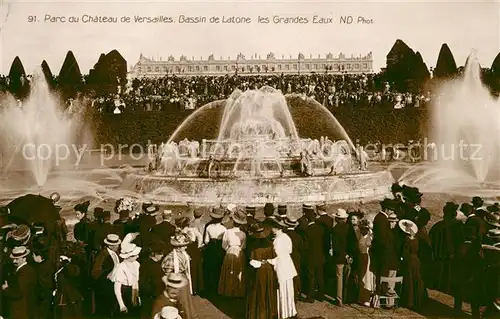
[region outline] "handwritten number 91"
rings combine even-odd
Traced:
[[[28,21],[29,23],[36,22],[37,20],[36,16],[28,16]]]

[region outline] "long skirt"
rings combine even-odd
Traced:
[[[260,268],[256,269],[250,266],[248,275],[249,277],[248,283],[249,283],[247,298],[246,315],[246,319],[273,319],[277,317],[277,293],[278,285],[274,269],[270,264],[263,264]]]
[[[131,318],[135,317],[140,313],[140,309],[138,303],[137,305],[133,305],[132,298],[133,290],[131,286],[127,286],[123,285],[121,287],[122,298],[124,303],[127,308],[128,312],[127,314],[121,314],[120,317]]]
[[[222,246],[222,240],[212,240],[206,245],[203,257],[203,268],[204,275],[205,291],[208,293],[213,293],[217,295],[222,265],[225,256],[225,252]]]
[[[370,256],[367,254],[359,254],[358,259],[358,278],[357,282],[359,286],[358,302],[362,304],[365,303],[370,302],[372,294],[374,293],[376,285],[375,275],[369,270],[370,266]]]
[[[410,259],[403,265],[403,277],[402,294],[401,298],[404,306],[410,309],[419,309],[424,299],[425,295],[425,290],[424,283],[422,278],[420,266],[420,262],[417,256],[412,255]]]
[[[188,255],[191,257],[190,264],[191,278],[193,295],[198,295],[204,291],[203,265],[203,255],[201,249],[197,247],[197,242],[188,245],[187,250]]]
[[[245,271],[246,257],[240,247],[230,247],[227,252],[223,262],[222,267],[218,289],[218,294],[229,297],[245,297]]]
[[[296,316],[297,314],[295,303],[294,288],[294,284],[293,279],[289,279],[279,283],[279,286],[277,294],[278,298],[278,318],[283,319],[290,318]]]

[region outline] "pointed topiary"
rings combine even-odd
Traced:
[[[441,47],[436,65],[434,72],[434,77],[439,78],[449,78],[455,76],[458,72],[456,63],[452,53],[450,49],[445,42]]]
[[[12,62],[8,77],[9,77],[9,90],[16,98],[21,99],[25,98],[29,93],[29,83],[25,71],[24,67],[19,57],[17,55]]]
[[[74,55],[72,51],[68,51],[58,76],[58,84],[63,94],[63,97],[66,98],[73,97],[82,89],[83,81],[79,66]]]
[[[41,64],[41,68],[44,75],[46,81],[50,88],[51,87],[53,86],[54,78],[52,73],[48,64],[44,59]]]
[[[491,71],[496,77],[500,78],[500,51],[495,58],[491,66]]]
[[[89,72],[89,83],[96,92],[100,94],[116,94],[118,85],[119,85],[123,88],[126,84],[127,66],[127,62],[117,50],[111,50],[107,55],[102,54],[92,70]]]
[[[415,75],[415,64],[416,58],[415,53],[406,43],[399,39],[395,43],[386,57],[386,69],[384,73],[385,80],[391,82],[394,89],[398,91],[405,91],[409,89],[409,87],[419,87],[413,83]]]

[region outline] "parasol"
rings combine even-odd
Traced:
[[[7,206],[10,210],[9,221],[16,223],[20,223],[24,222],[30,225],[35,222],[40,222],[45,224],[49,228],[56,223],[56,221],[60,219],[59,213],[59,209],[54,205],[53,201],[49,198],[44,197],[40,195],[28,194],[17,198],[10,202]]]

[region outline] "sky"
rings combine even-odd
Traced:
[[[84,74],[97,62],[99,55],[117,49],[127,61],[129,69],[136,63],[141,53],[148,57],[167,59],[170,54],[177,59],[182,55],[205,59],[212,53],[218,60],[221,56],[235,58],[240,51],[248,58],[255,54],[265,57],[269,52],[273,52],[277,58],[295,56],[302,53],[307,57],[330,52],[336,55],[341,52],[347,55],[366,55],[369,51],[373,53],[375,72],[385,65],[385,58],[395,41],[400,38],[413,49],[420,52],[429,68],[435,65],[441,44],[447,42],[458,65],[463,65],[468,54],[475,49],[482,66],[489,67],[500,50],[500,1],[471,1],[351,1],[190,1],[175,2],[171,1],[76,1],[72,0],[44,1],[0,0],[1,7],[0,26],[0,74],[7,74],[14,58],[19,55],[27,73],[31,73],[45,58],[54,74],[58,74],[68,50],[72,50]],[[251,18],[251,22],[242,24],[209,23],[212,16],[221,18],[234,16]],[[140,23],[134,21],[134,16],[160,16],[173,18],[174,23]],[[272,22],[273,16],[286,17],[302,17],[308,19],[308,24],[277,24]],[[83,23],[84,15],[117,17],[118,23]],[[207,17],[207,23],[190,24],[178,22],[181,15],[193,17]],[[325,18],[332,18],[333,23],[312,24],[313,15]],[[340,16],[353,16],[352,24],[340,24]],[[258,22],[259,17],[270,17],[270,23],[266,24]],[[70,17],[79,18],[78,22],[69,22]],[[130,17],[130,22],[121,21],[121,17]],[[60,20],[53,17],[64,17],[65,23]]]

